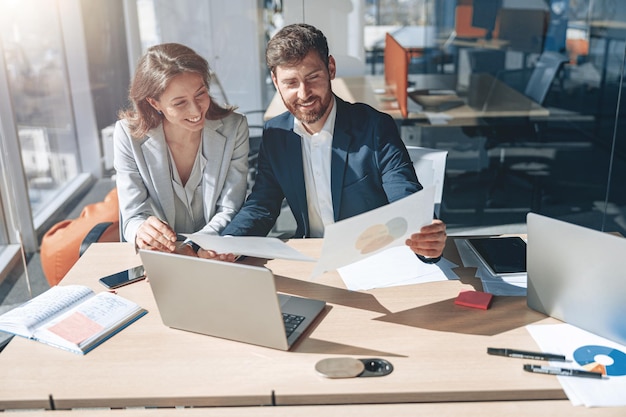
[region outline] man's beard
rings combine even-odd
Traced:
[[[325,101],[321,97],[317,96],[311,97],[305,101],[309,102],[312,99],[316,101],[315,106],[309,110],[303,111],[301,109],[297,104],[289,103],[283,101],[287,109],[301,122],[305,124],[311,124],[320,120],[327,111],[331,103],[332,94],[328,94]]]

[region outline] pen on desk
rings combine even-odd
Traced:
[[[504,356],[508,357],[525,359],[542,360],[563,361],[567,361],[564,355],[549,353],[527,351],[511,349],[501,348],[487,348],[487,353],[493,355]]]
[[[528,372],[546,374],[550,375],[565,376],[570,376],[591,378],[602,379],[604,374],[597,372],[592,372],[574,369],[553,367],[536,365],[526,364],[523,367],[524,370]]]

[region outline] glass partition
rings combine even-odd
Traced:
[[[212,94],[258,116],[274,95],[263,60],[266,41],[281,25],[304,20],[325,30],[332,47],[345,55],[361,58],[365,77],[383,77],[384,34],[390,31],[423,41],[410,57],[409,78],[430,75],[452,81],[456,90],[476,116],[450,121],[445,118],[398,122],[407,144],[448,150],[448,156],[441,216],[453,231],[475,230],[524,232],[526,213],[533,211],[599,229],[626,232],[623,216],[624,194],[619,188],[624,169],[623,114],[620,110],[626,27],[626,3],[608,0],[352,0],[352,6],[339,9],[348,17],[327,19],[324,7],[340,7],[333,2],[236,0],[221,8],[207,2],[198,8],[188,1],[174,7],[165,0],[135,0],[132,4],[137,13],[141,48],[157,42],[178,41],[189,44],[208,59],[220,82],[212,88]],[[64,49],[55,0],[3,1],[0,31],[23,160],[33,212],[40,210],[80,169]],[[116,85],[127,85],[128,73],[117,69],[118,63],[90,65],[93,74],[107,72],[106,84],[122,73]],[[118,87],[114,103],[98,112],[98,127],[111,123],[124,98]],[[547,83],[541,74],[546,56],[562,57]],[[201,21],[202,31],[192,31]],[[538,78],[540,88],[531,88]],[[99,2],[102,11],[108,2]],[[97,54],[90,50],[90,61]]]
[[[411,117],[399,123],[403,138],[408,144],[448,150],[448,158],[441,216],[453,231],[525,232],[526,213],[532,211],[597,229],[626,233],[626,222],[623,217],[626,194],[620,191],[619,178],[624,178],[626,150],[622,136],[624,121],[620,98],[626,42],[626,3],[609,0],[412,0],[366,0],[364,34],[368,76],[383,76],[384,34],[388,32],[412,49],[409,66],[409,89],[454,90],[456,108],[437,107],[424,99],[409,101],[409,111],[429,113],[427,118]]]

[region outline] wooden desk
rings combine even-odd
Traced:
[[[322,415],[326,417],[378,417],[382,416],[405,417],[426,416],[449,417],[517,417],[540,416],[563,417],[623,417],[625,408],[595,408],[573,407],[568,400],[555,400],[551,401],[533,401],[434,403],[374,404],[313,406],[241,407],[178,408],[126,409],[102,410],[104,409],[55,411],[21,411],[20,417],[101,417],[318,417]]]
[[[445,126],[470,126],[481,124],[481,119],[490,118],[515,117],[545,117],[549,115],[549,111],[517,91],[494,79],[494,88],[502,98],[502,106],[491,105],[479,110],[466,105],[454,108],[439,114],[449,118]],[[397,120],[410,120],[416,122],[428,123],[429,115],[424,113],[409,112],[407,119],[403,119],[397,102],[390,87],[386,86],[383,76],[363,76],[357,77],[336,78],[332,83],[333,91],[340,97],[349,102],[362,102],[370,105],[378,110],[389,114]],[[419,74],[410,76],[409,80],[418,88],[426,88],[430,86],[449,85],[451,89],[455,88],[455,76],[450,74]],[[264,115],[264,119],[268,120],[286,111],[280,95],[276,92]]]
[[[278,291],[323,299],[330,305],[310,334],[289,353],[167,328],[162,324],[148,282],[140,282],[119,289],[119,295],[137,302],[148,310],[148,314],[85,356],[80,356],[17,337],[0,353],[0,409],[48,407],[50,394],[57,408],[114,407],[230,406],[456,402],[461,401],[564,400],[565,396],[556,378],[522,371],[524,361],[487,355],[488,346],[535,350],[539,348],[523,326],[533,323],[553,323],[558,322],[528,309],[523,297],[496,297],[489,311],[458,307],[453,302],[459,291],[481,287],[473,268],[458,268],[459,280],[354,292],[346,290],[337,272],[328,273],[313,281],[307,279],[313,267],[312,263],[272,260],[265,264],[275,272]],[[85,284],[99,291],[98,277],[135,265],[140,260],[128,243],[94,243],[67,275],[61,284]],[[320,359],[343,356],[363,358],[382,357],[394,364],[394,372],[386,377],[332,380],[317,375],[313,367]],[[309,255],[318,256],[321,250],[321,239],[290,240],[290,245]],[[443,255],[461,265],[454,243],[450,241]],[[494,408],[494,415],[507,409],[504,403]]]

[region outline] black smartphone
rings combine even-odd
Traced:
[[[104,277],[99,280],[102,285],[109,289],[114,289],[140,280],[145,279],[145,272],[142,264],[135,267]]]

